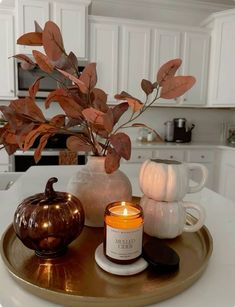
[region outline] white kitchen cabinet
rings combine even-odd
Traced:
[[[0,172],[5,172],[9,171],[9,157],[7,153],[3,148],[1,151],[0,149]]]
[[[193,31],[185,31],[184,36],[183,53],[182,55],[183,63],[181,71],[182,75],[190,75],[196,77],[196,82],[193,87],[182,96],[177,99],[182,106],[206,105],[207,87],[208,75],[209,53],[209,47],[210,37],[208,33]]]
[[[89,1],[84,1],[76,3],[70,3],[67,1],[59,2],[53,1],[53,8],[52,6],[53,15],[52,20],[60,27],[64,41],[65,50],[68,54],[71,51],[73,51],[79,59],[87,59],[87,49],[88,41],[87,43],[88,35],[88,22],[87,18],[88,14],[88,9],[87,4],[88,6]]]
[[[79,59],[87,60],[88,56],[87,52],[88,24],[87,18],[88,14],[88,6],[91,1],[89,0],[80,0],[76,2],[67,0],[56,1],[50,0],[16,0],[16,17],[17,15],[16,32],[18,37],[25,33],[35,31],[34,22],[36,20],[42,28],[49,19],[57,23],[61,30],[63,36],[65,48],[67,52],[73,51]],[[18,45],[18,51],[27,54],[31,54],[32,48],[31,46]],[[43,48],[34,46],[33,49],[43,51]]]
[[[159,69],[162,65],[170,60],[177,58],[180,58],[181,33],[179,30],[175,30],[166,28],[155,28],[153,31],[152,50],[153,50],[152,54],[151,77],[151,82],[155,82],[157,73]],[[166,105],[176,105],[177,103],[176,99],[170,99],[168,100],[159,98],[155,104]]]
[[[97,62],[97,70],[98,78],[97,87],[103,89],[108,95],[108,102],[115,102],[114,95],[118,93],[118,74],[117,74],[119,67],[118,63],[119,33],[119,25],[114,23],[107,23],[100,21],[95,18],[90,18],[90,54],[89,58],[90,62]]]
[[[235,63],[234,59],[235,45],[235,9],[225,11],[213,14],[205,21],[204,25],[211,29],[212,33],[211,43],[210,62],[208,96],[208,105],[218,107],[235,106],[235,96],[234,77]]]
[[[215,152],[211,149],[192,149],[190,150],[186,150],[185,155],[185,161],[187,162],[194,163],[198,163],[202,164],[207,168],[208,172],[208,177],[207,181],[206,186],[207,187],[215,191],[214,172],[215,156]],[[200,170],[196,169],[189,171],[192,173],[191,174],[190,178],[196,182],[199,182],[201,179],[201,174]]]
[[[13,16],[12,14],[8,14],[0,11],[0,41],[2,42],[0,45],[0,68],[1,66],[0,75],[0,98],[5,100],[13,98],[15,96],[14,73],[14,62],[13,58],[8,58],[14,55],[14,43]]]
[[[230,149],[232,150],[223,150],[219,151],[218,156],[219,175],[217,178],[217,192],[225,197],[234,201],[235,201],[235,188],[234,184],[235,180],[235,150]]]
[[[159,149],[154,152],[154,158],[170,160],[183,161],[184,161],[184,157],[185,155],[184,150],[178,149]]]
[[[123,90],[136,97],[145,102],[145,95],[141,87],[141,79],[149,79],[150,75],[150,40],[151,28],[145,26],[133,24],[134,25],[127,25],[123,24],[121,31],[122,40],[121,45],[121,69],[119,79],[120,86],[120,90]]]
[[[35,31],[34,21],[37,21],[39,25],[43,28],[46,21],[50,19],[49,5],[49,1],[39,0],[16,0],[16,39],[22,35],[26,33]],[[21,45],[17,45],[17,51],[27,54],[31,54],[32,50],[32,47],[28,46]],[[43,51],[42,47],[33,46],[33,49]]]

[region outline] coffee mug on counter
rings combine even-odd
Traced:
[[[140,205],[143,209],[144,215],[144,232],[151,236],[163,239],[170,239],[174,238],[178,236],[184,232],[196,232],[203,226],[205,218],[205,212],[203,207],[198,204],[190,202],[183,201],[167,202],[160,202],[150,199],[144,195],[141,199]],[[199,217],[197,221],[194,225],[190,225],[186,224],[187,209],[193,209],[197,212]]]
[[[153,160],[146,160],[142,165],[140,171],[139,177],[139,181],[140,187],[143,193],[150,198],[160,201],[173,201],[182,200],[186,193],[192,193],[200,191],[205,185],[207,180],[208,174],[208,170],[204,165],[197,163],[189,163],[181,162],[173,160],[167,160],[155,159]],[[197,168],[201,174],[201,178],[200,182],[195,185],[190,185],[190,170],[196,170]]]

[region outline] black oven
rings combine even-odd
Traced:
[[[66,149],[66,138],[69,136],[62,134],[56,134],[49,139],[45,148],[42,152],[41,158],[37,164],[35,163],[34,158],[34,150],[37,146],[39,141],[37,139],[31,149],[25,152],[21,150],[17,150],[10,158],[11,171],[16,172],[23,172],[27,170],[30,166],[39,165],[59,165],[59,159],[60,153]],[[77,152],[77,164],[82,165],[86,163],[88,152]]]

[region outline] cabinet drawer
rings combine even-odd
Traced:
[[[171,160],[184,161],[184,151],[182,150],[158,150],[157,152],[156,150],[155,157],[157,158]]]
[[[0,172],[8,172],[9,170],[9,165],[0,165]]]
[[[196,162],[200,163],[207,162],[213,162],[214,158],[214,154],[212,150],[200,150],[194,149],[196,150],[191,150],[187,151],[187,161],[190,162]]]
[[[131,158],[129,162],[143,162],[148,159],[151,159],[152,157],[152,150],[134,149],[131,154]]]

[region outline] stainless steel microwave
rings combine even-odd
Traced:
[[[72,85],[72,82],[66,78],[60,73],[56,71],[53,71],[53,73],[49,75],[43,71],[37,66],[34,69],[30,70],[24,70],[21,66],[20,62],[17,62],[17,71],[16,75],[17,79],[16,81],[17,87],[17,93],[16,93],[18,97],[24,97],[28,96],[28,90],[29,88],[34,82],[37,78],[42,76],[45,77],[40,80],[40,86],[38,91],[36,95],[36,98],[44,98],[48,96],[48,93],[54,90],[59,87],[59,82],[56,80],[62,80],[67,86]],[[84,64],[78,67],[80,73],[81,71],[82,73],[83,68],[84,70]]]

